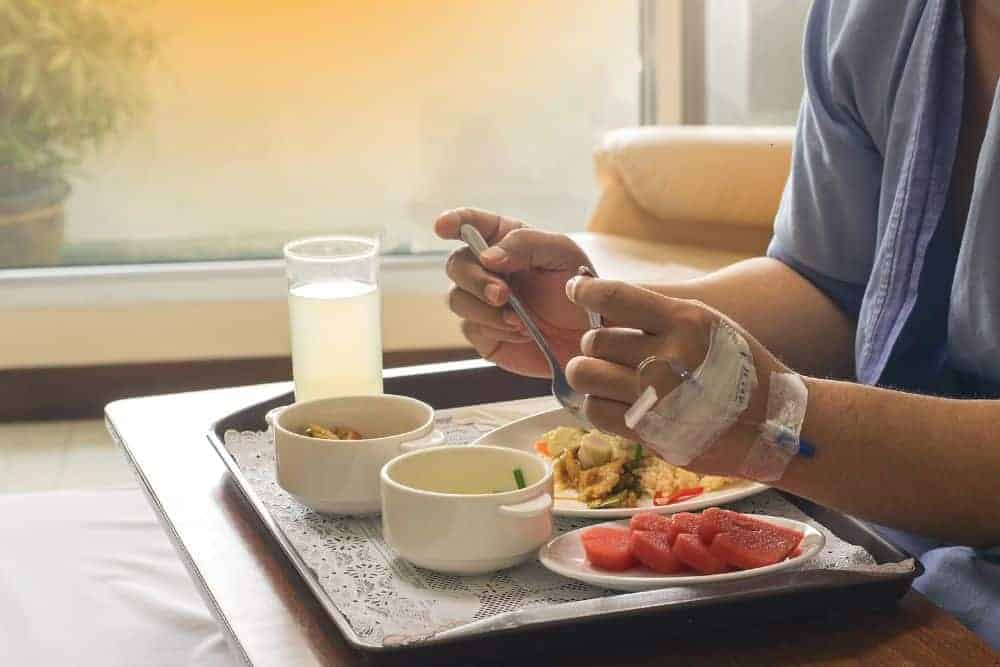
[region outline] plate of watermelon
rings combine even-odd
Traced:
[[[613,521],[583,528],[558,536],[540,549],[539,557],[543,566],[563,576],[611,590],[634,591],[743,579],[797,567],[815,556],[825,544],[825,535],[807,524],[782,517],[743,514],[718,508],[710,508],[699,514],[685,513],[665,515],[648,512],[637,514],[628,521]]]

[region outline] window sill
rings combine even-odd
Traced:
[[[284,262],[277,260],[258,261],[12,270],[0,271],[0,369],[105,365],[213,359],[243,359],[287,356],[289,349]],[[450,283],[444,273],[445,255],[426,255],[410,257],[385,256],[382,266],[383,308],[383,347],[387,352],[457,348],[468,346],[444,300]]]
[[[286,299],[286,288],[283,260],[260,260],[45,268],[0,270],[0,311],[97,305],[106,306],[171,302],[236,302]],[[382,259],[381,278],[384,295],[410,294],[443,295],[449,286],[443,270],[446,257],[443,253],[408,256],[387,256]]]

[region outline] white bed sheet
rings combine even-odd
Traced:
[[[140,490],[126,489],[0,495],[0,653],[3,665],[160,666],[226,666],[238,663],[218,623],[211,615]]]

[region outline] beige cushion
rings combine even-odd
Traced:
[[[769,239],[773,221],[790,164],[793,127],[762,128],[702,126],[628,128],[608,133],[595,154],[595,166],[602,193],[588,225],[589,230],[648,240],[718,248],[749,255],[762,253]]]
[[[743,259],[744,254],[718,249],[643,241],[617,235],[594,233],[579,233],[570,235],[588,255],[601,277],[643,283],[672,283],[695,278]]]

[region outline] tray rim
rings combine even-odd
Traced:
[[[259,423],[263,425],[263,416],[270,408],[289,403],[295,397],[291,391],[248,405],[210,423],[206,437],[227,468],[233,484],[271,536],[345,639],[353,648],[372,654],[400,653],[479,638],[491,637],[608,618],[616,618],[653,613],[678,604],[672,597],[671,588],[636,592],[613,592],[609,596],[598,598],[603,604],[593,605],[594,599],[566,602],[544,607],[517,610],[468,623],[460,627],[436,633],[423,641],[388,646],[365,641],[355,633],[347,618],[336,606],[248,483],[241,470],[226,448],[223,439],[227,423],[251,411],[261,415]],[[767,582],[785,579],[800,580],[776,589],[773,597],[795,593],[816,592],[885,583],[911,582],[925,570],[919,560],[892,544],[855,517],[824,508],[781,491],[777,491],[811,517],[818,521],[809,510],[812,506],[839,516],[885,549],[901,556],[900,560],[912,559],[914,566],[909,572],[883,575],[876,575],[834,570],[788,571],[762,577],[759,581]],[[737,602],[758,598],[761,592],[751,588],[739,591],[727,591],[724,596],[726,601]],[[712,597],[680,602],[694,607],[710,605]],[[567,613],[543,616],[539,611],[559,609]],[[520,616],[519,623],[510,623],[509,617]],[[608,603],[628,597],[623,604]],[[586,610],[588,605],[599,609]],[[579,606],[582,613],[574,613]]]

